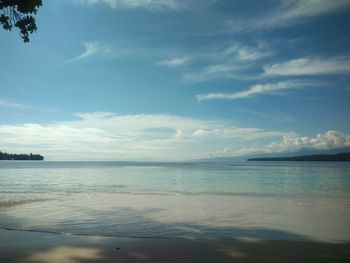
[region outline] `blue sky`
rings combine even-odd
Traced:
[[[32,35],[30,44],[23,44],[17,31],[7,32],[1,29],[0,70],[0,150],[11,152],[40,152],[50,160],[185,160],[199,158],[237,156],[259,153],[291,153],[306,149],[318,151],[350,146],[350,76],[350,36],[348,26],[350,22],[350,0],[285,0],[253,1],[187,0],[46,0],[37,15],[38,31]]]

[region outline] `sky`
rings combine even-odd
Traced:
[[[30,36],[30,44],[23,43],[17,30],[9,32],[0,29],[0,151],[15,153],[30,152],[43,154],[47,160],[107,160],[174,161],[221,157],[234,157],[255,154],[292,154],[306,149],[316,151],[350,147],[350,33],[350,0],[148,0],[45,0],[36,17],[38,30]]]

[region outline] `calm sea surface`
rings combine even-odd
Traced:
[[[77,234],[115,236],[189,238],[249,238],[332,241],[350,241],[350,163],[245,162],[223,163],[136,163],[114,162],[40,162],[0,161],[0,228],[46,231]]]

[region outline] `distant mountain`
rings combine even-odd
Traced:
[[[346,148],[340,148],[325,150],[318,150],[307,148],[304,149],[296,152],[290,153],[285,153],[287,152],[281,153],[261,153],[245,155],[240,156],[218,157],[199,159],[196,161],[215,162],[225,162],[246,161],[247,159],[258,158],[268,158],[291,157],[295,156],[316,155],[329,155],[341,153],[346,153],[350,152],[350,148],[348,147],[344,147]]]
[[[350,162],[350,152],[347,153],[329,154],[305,155],[301,156],[283,157],[275,157],[255,158],[251,158],[247,160],[249,161],[321,161],[334,162],[332,161],[341,162]]]
[[[10,154],[5,152],[1,152],[0,150],[0,160],[42,160],[45,158],[42,155],[38,154],[31,154],[33,153],[27,154]]]

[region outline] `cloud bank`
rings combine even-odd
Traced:
[[[212,158],[217,157],[233,157],[249,155],[254,154],[267,154],[284,153],[288,154],[304,150],[312,151],[316,151],[338,149],[350,147],[350,134],[345,134],[334,130],[330,130],[324,133],[319,133],[312,137],[303,136],[299,136],[295,134],[287,135],[283,136],[281,141],[276,141],[262,146],[256,147],[244,147],[236,149],[229,147],[224,148],[223,150],[219,150],[207,153],[206,153],[200,157]]]
[[[239,149],[236,153],[240,155],[246,154],[259,153],[284,153],[295,152],[303,150],[328,150],[340,148],[350,147],[350,135],[339,132],[334,130],[330,130],[324,133],[320,133],[313,137],[287,136],[283,136],[283,140],[279,142],[273,142],[264,146],[260,147],[251,147],[243,148]]]
[[[52,160],[99,160],[170,160],[193,159],[193,149],[204,147],[210,148],[217,143],[229,140],[248,141],[253,141],[265,138],[272,138],[290,135],[289,133],[252,128],[246,128],[236,127],[224,120],[210,120],[165,114],[149,114],[121,115],[103,112],[96,112],[92,113],[76,113],[77,120],[53,123],[44,125],[32,123],[19,125],[0,125],[0,143],[2,151],[15,152],[38,152]]]
[[[331,130],[312,137],[300,136],[292,132],[271,131],[257,128],[233,126],[230,122],[223,120],[211,120],[164,114],[147,114],[121,115],[106,112],[76,113],[76,120],[46,124],[38,124],[32,123],[17,125],[0,125],[0,140],[1,150],[14,153],[29,152],[35,152],[43,154],[49,160],[141,160],[164,161],[187,160],[197,157],[209,157],[238,156],[257,153],[284,153],[294,152],[305,149],[318,150],[325,150],[346,147],[350,147],[350,135]],[[215,151],[218,145],[228,145],[223,150]]]

